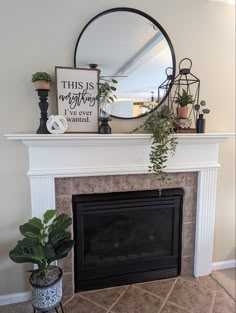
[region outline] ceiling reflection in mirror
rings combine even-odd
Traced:
[[[110,81],[113,79],[117,80],[116,89],[115,94],[117,98],[114,103],[108,103],[105,107],[106,112],[114,116],[122,118],[134,118],[139,117],[149,112],[162,103],[165,96],[164,90],[160,95],[158,100],[158,88],[166,79],[166,68],[175,66],[175,60],[173,48],[167,35],[160,25],[150,17],[143,13],[136,10],[126,11],[117,9],[107,11],[92,20],[82,32],[77,42],[74,59],[75,63],[75,67],[88,68],[90,64],[97,64],[97,68],[100,69],[100,79]]]

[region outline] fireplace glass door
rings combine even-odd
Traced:
[[[157,191],[151,191],[116,193],[73,196],[74,225],[75,249],[75,281],[76,291],[101,288],[111,286],[167,277],[177,276],[180,272],[181,238],[182,196],[182,190],[166,190],[160,198]]]

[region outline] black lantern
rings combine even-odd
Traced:
[[[192,62],[189,58],[185,58],[180,61],[179,66],[179,73],[175,78],[173,83],[172,92],[171,106],[173,109],[176,108],[176,111],[178,123],[180,129],[191,130],[192,119],[194,121],[194,127],[193,132],[195,132],[196,122],[196,113],[194,109],[194,106],[199,103],[200,81],[196,76],[191,73]],[[187,66],[183,66],[184,62],[186,65],[186,62],[190,64]]]
[[[167,67],[165,71],[166,75],[166,79],[165,80],[158,88],[158,103],[162,102],[161,101],[167,93],[169,91],[169,93],[167,99],[166,99],[169,109],[173,110],[171,94],[171,89],[169,90],[170,87],[173,82],[173,68],[171,67]]]

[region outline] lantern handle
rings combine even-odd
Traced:
[[[181,60],[179,64],[179,69],[181,72],[181,63],[186,60],[188,60],[190,63],[189,69],[188,67],[187,69],[191,70],[192,64],[192,63],[191,59],[187,58],[185,58]]]
[[[167,76],[170,75],[172,74],[168,74],[168,70],[170,69],[173,73],[173,68],[171,67],[167,67],[165,71],[165,72]]]

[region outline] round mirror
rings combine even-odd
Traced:
[[[105,111],[112,116],[120,118],[136,118],[147,114],[162,104],[166,98],[172,85],[172,80],[168,85],[167,89],[159,88],[167,79],[166,69],[170,68],[174,69],[171,76],[175,77],[175,59],[174,50],[170,40],[166,32],[158,22],[150,16],[145,13],[135,9],[127,8],[115,8],[102,12],[89,21],[82,31],[77,41],[74,56],[74,66],[83,68],[96,67],[100,70],[100,81],[109,83],[114,79],[118,82],[115,86],[116,90],[114,93],[117,98],[114,102],[108,103],[105,107]]]

